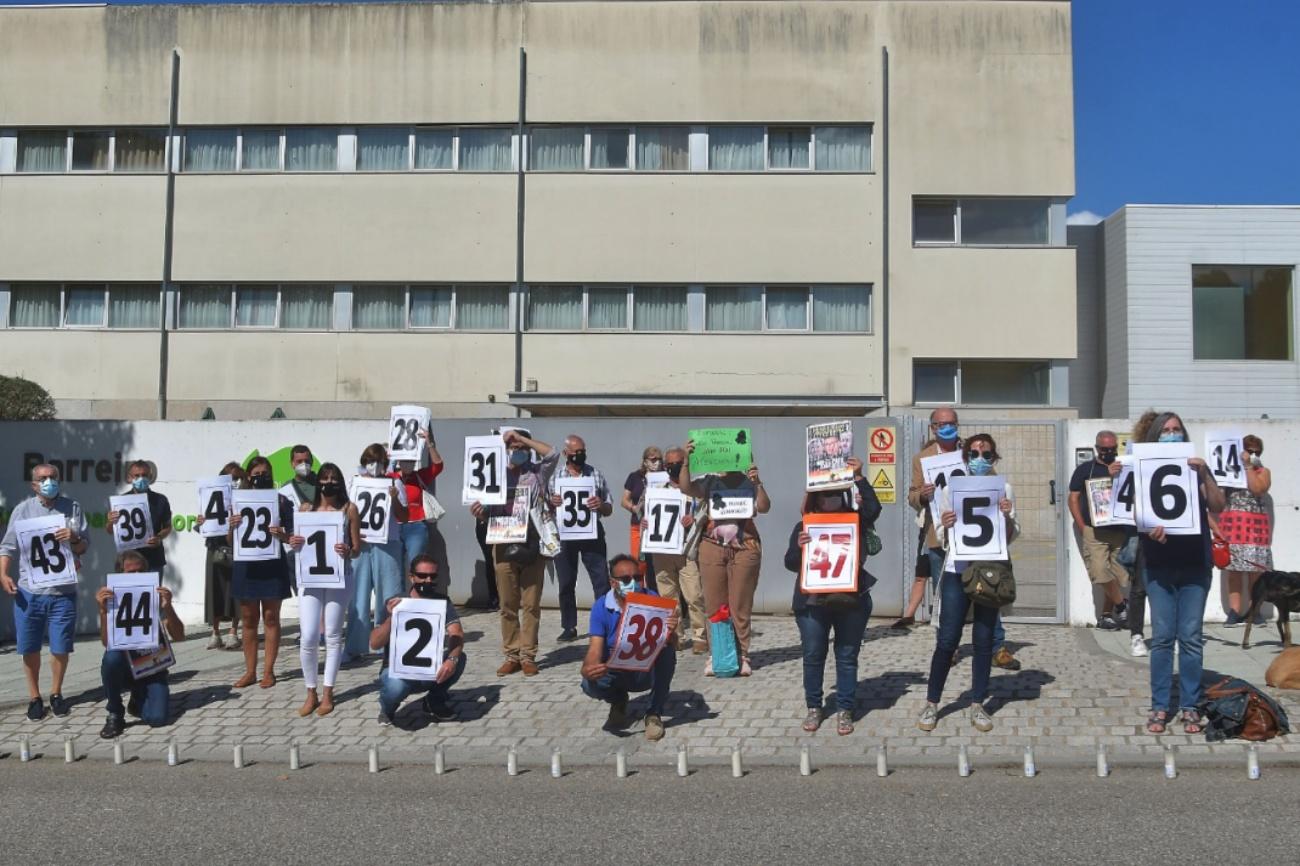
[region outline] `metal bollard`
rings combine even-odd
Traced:
[[[242,769],[244,766],[244,748],[243,744],[237,744],[233,746],[233,763],[234,769]]]
[[[511,776],[518,776],[518,763],[517,750],[515,746],[511,745],[507,751],[507,773]]]
[[[20,761],[24,763],[29,762],[32,757],[30,743],[30,739],[28,735],[24,734],[20,739]]]
[[[733,778],[741,778],[745,775],[743,765],[741,746],[739,742],[732,746],[731,761]]]
[[[436,775],[442,775],[446,773],[445,750],[443,745],[440,744],[435,747],[434,754],[434,771]]]
[[[1026,745],[1024,751],[1024,774],[1026,778],[1031,778],[1035,777],[1037,773],[1034,750],[1032,745]]]
[[[119,741],[115,741],[113,745],[113,761],[115,765],[121,765],[125,763],[124,749],[123,744]]]
[[[877,776],[881,778],[886,778],[889,774],[886,743],[882,742],[877,748],[876,763],[876,768]]]
[[[1247,759],[1248,779],[1253,781],[1261,779],[1261,771],[1257,745],[1253,743],[1247,747]]]
[[[1164,748],[1164,774],[1166,779],[1173,779],[1177,777],[1176,760],[1176,751],[1174,745],[1166,745]]]
[[[969,759],[968,749],[965,744],[959,745],[958,760],[958,768],[959,776],[964,778],[971,776],[971,767]]]
[[[1096,774],[1098,778],[1107,778],[1110,774],[1110,769],[1108,761],[1107,749],[1104,743],[1098,743],[1096,757]]]
[[[553,750],[551,757],[550,772],[552,777],[557,779],[562,778],[563,774],[562,757],[560,749],[556,746]]]
[[[677,776],[684,778],[690,775],[688,760],[688,751],[686,743],[679,743],[677,750]]]
[[[289,769],[295,771],[300,770],[300,748],[298,742],[294,741],[290,743],[289,756]]]
[[[616,774],[616,778],[626,778],[628,775],[626,749],[620,745],[615,754]]]
[[[809,744],[801,744],[800,755],[800,760],[799,771],[801,776],[810,776],[812,773],[812,764]]]
[[[377,745],[371,744],[368,750],[368,772],[374,774],[379,773],[379,753]]]
[[[71,736],[66,736],[64,746],[65,762],[70,764],[76,761],[75,743]]]
[[[167,766],[174,767],[179,764],[179,757],[177,745],[173,737],[168,742],[166,757]]]

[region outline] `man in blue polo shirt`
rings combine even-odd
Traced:
[[[619,625],[628,592],[638,592],[652,595],[657,594],[641,585],[639,562],[628,555],[621,554],[609,562],[610,591],[597,598],[591,610],[589,626],[589,645],[582,667],[582,691],[590,697],[608,702],[610,706],[606,727],[613,729],[624,728],[628,723],[627,706],[630,692],[651,691],[649,710],[645,717],[645,732],[647,740],[658,741],[665,735],[662,714],[668,698],[676,665],[676,631],[680,614],[674,611],[665,623],[669,644],[658,656],[650,672],[610,670],[607,663],[617,641]]]

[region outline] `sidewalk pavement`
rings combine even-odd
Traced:
[[[130,723],[123,740],[128,755],[159,761],[173,737],[186,760],[230,761],[232,744],[243,742],[247,758],[287,763],[290,742],[300,743],[303,763],[331,761],[365,762],[369,745],[378,744],[383,762],[431,763],[435,744],[445,746],[449,765],[504,764],[507,746],[517,745],[521,765],[542,768],[557,747],[568,765],[608,763],[618,746],[626,749],[630,764],[672,766],[680,743],[688,745],[693,763],[725,763],[734,744],[743,740],[746,763],[797,764],[801,745],[811,743],[817,764],[867,764],[883,738],[893,765],[955,763],[957,746],[966,744],[973,762],[1018,764],[1025,745],[1035,745],[1037,763],[1092,763],[1097,743],[1107,744],[1113,762],[1156,762],[1168,743],[1195,762],[1244,763],[1241,742],[1208,745],[1200,735],[1146,735],[1143,726],[1150,698],[1145,660],[1128,657],[1127,634],[1047,625],[1009,625],[1009,642],[1024,666],[1017,672],[994,670],[989,706],[997,727],[989,734],[978,734],[960,711],[971,674],[969,645],[950,677],[939,727],[929,735],[915,729],[934,643],[934,630],[890,631],[882,620],[872,623],[860,657],[857,730],[840,738],[831,719],[814,736],[803,733],[802,665],[797,628],[791,617],[756,617],[751,678],[717,679],[702,676],[705,656],[681,653],[665,718],[667,736],[657,744],[645,741],[640,721],[618,735],[601,730],[608,707],[581,694],[578,670],[587,643],[557,644],[558,612],[543,612],[538,677],[500,677],[499,622],[497,614],[465,611],[468,669],[452,694],[458,722],[431,724],[411,699],[390,729],[376,724],[378,659],[340,672],[334,714],[324,718],[295,715],[304,695],[292,626],[281,647],[276,688],[231,689],[243,666],[240,653],[205,649],[205,633],[176,645],[178,663],[171,676],[173,724],[156,730]],[[100,644],[90,639],[78,644],[63,693],[74,705],[70,717],[31,723],[25,719],[26,694],[19,661],[9,644],[0,654],[0,753],[13,751],[21,734],[29,734],[34,751],[57,756],[66,735],[76,737],[78,753],[106,760],[112,745],[97,738],[105,717],[98,675]],[[1276,636],[1256,632],[1258,647],[1246,654],[1211,627],[1207,636],[1206,669],[1241,674],[1263,686],[1262,669],[1277,650]],[[1260,745],[1262,761],[1300,763],[1300,734]],[[1294,720],[1300,723],[1300,692],[1279,695]],[[827,663],[826,693],[833,694],[834,658]],[[648,695],[633,700],[633,712],[644,712]]]

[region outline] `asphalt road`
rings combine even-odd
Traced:
[[[1157,766],[1124,769],[1103,780],[1084,770],[1048,770],[1029,780],[1010,770],[979,770],[967,780],[937,769],[903,769],[881,780],[871,770],[825,769],[803,779],[791,768],[757,768],[738,781],[723,766],[702,767],[686,780],[656,768],[618,780],[611,772],[584,768],[557,780],[536,769],[513,778],[494,768],[456,769],[438,778],[429,767],[393,766],[374,776],[357,766],[310,765],[298,772],[265,763],[240,769],[196,762],[169,769],[157,762],[134,761],[122,766],[83,760],[71,766],[47,757],[22,765],[13,756],[0,761],[0,783],[9,803],[0,820],[4,863],[169,863],[416,863],[597,862],[656,863],[849,861],[939,863],[1109,863],[1218,861],[1234,850],[1256,862],[1295,863],[1300,855],[1300,835],[1295,832],[1300,770],[1279,768],[1250,783],[1240,771],[1189,768],[1169,782]]]

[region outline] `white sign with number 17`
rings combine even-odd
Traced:
[[[685,532],[681,519],[686,516],[687,499],[678,489],[646,489],[642,516],[646,523],[646,529],[641,538],[641,550],[646,553],[680,555],[684,550]]]

